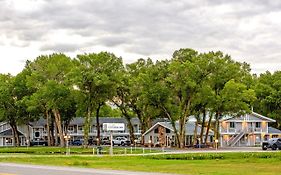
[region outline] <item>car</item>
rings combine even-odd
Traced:
[[[30,142],[30,146],[48,146],[48,142],[44,140],[34,140]]]
[[[264,141],[262,144],[262,148],[263,150],[267,150],[269,148],[273,149],[271,150],[275,150],[277,149],[281,150],[281,138],[273,138],[271,139],[267,140],[269,141]]]
[[[131,144],[129,140],[125,137],[116,137],[116,138],[112,140],[113,147],[115,145],[121,146],[119,145],[124,146],[129,146]]]
[[[101,140],[101,144],[104,145],[110,145],[110,141],[109,138],[102,138]]]
[[[75,146],[79,146],[83,145],[83,141],[81,140],[75,140],[71,142],[71,145]]]

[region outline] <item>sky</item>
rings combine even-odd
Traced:
[[[104,51],[108,51],[122,57],[125,63],[135,62],[139,58],[150,58],[154,60],[169,59],[175,50],[182,48],[192,48],[200,52],[221,51],[232,56],[234,60],[251,64],[252,73],[262,73],[268,70],[272,72],[281,69],[281,1],[277,0],[198,0],[194,1],[186,0],[178,0],[174,1],[166,0],[68,0],[61,1],[54,0],[0,0],[0,73],[10,73],[14,75],[20,72],[23,68],[27,59],[32,60],[41,55],[62,52],[69,56],[74,57],[79,54]]]

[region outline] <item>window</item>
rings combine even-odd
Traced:
[[[260,128],[261,127],[261,123],[260,122],[256,122],[256,128]]]
[[[81,131],[83,130],[83,127],[82,126],[78,126],[78,130]]]
[[[235,123],[234,122],[230,122],[230,128],[235,128]]]
[[[154,133],[158,133],[158,129],[157,127],[154,131]]]
[[[74,127],[72,126],[68,126],[68,131],[74,131]]]
[[[40,136],[40,132],[36,131],[34,134],[36,138],[39,138]]]
[[[170,133],[170,129],[167,129],[166,127],[166,133]]]

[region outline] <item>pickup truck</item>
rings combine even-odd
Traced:
[[[263,150],[267,150],[269,148],[273,149],[271,150],[275,150],[277,149],[281,150],[281,138],[271,138],[273,139],[269,139],[269,140],[262,143],[262,148]]]
[[[129,146],[131,144],[129,140],[127,138],[123,137],[116,137],[116,138],[112,140],[113,147],[115,145],[121,146],[119,145],[125,146]]]

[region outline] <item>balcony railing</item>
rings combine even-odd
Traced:
[[[241,129],[240,127],[240,129],[236,128],[227,128],[229,129],[222,128],[221,131],[223,133],[241,133],[239,132],[243,131],[247,133],[253,132],[257,133],[261,133],[263,131],[262,128],[259,128],[250,127],[246,128]]]

